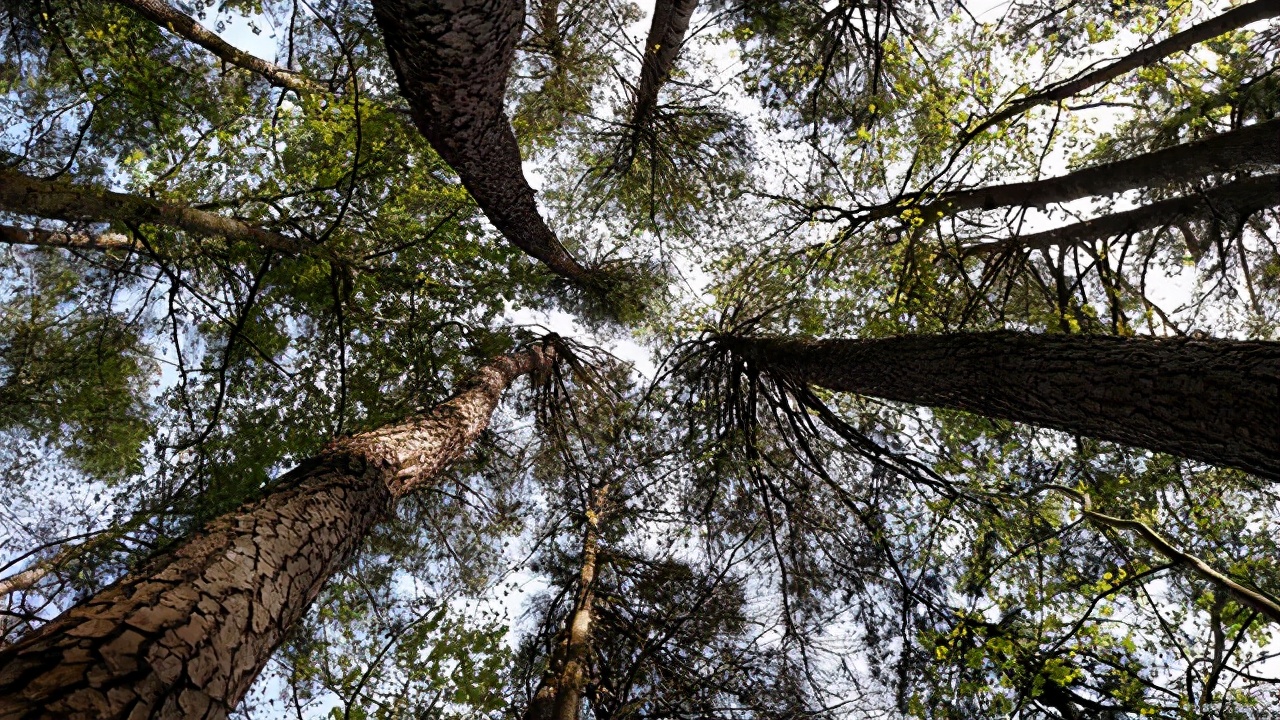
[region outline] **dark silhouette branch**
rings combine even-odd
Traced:
[[[1077,245],[1111,237],[1116,237],[1195,219],[1210,218],[1223,222],[1238,224],[1254,212],[1263,208],[1280,204],[1280,175],[1265,175],[1232,182],[1197,194],[1178,197],[1050,230],[966,247],[963,252],[967,255],[989,255],[1000,251],[1042,249],[1063,245]]]
[[[966,136],[972,138],[985,130],[1020,114],[1034,107],[1067,99],[1093,87],[1110,81],[1130,71],[1150,65],[1176,53],[1184,51],[1195,45],[1252,23],[1280,15],[1280,0],[1258,0],[1237,7],[1219,16],[1193,26],[1147,48],[1133,52],[1107,65],[1033,94],[1014,101],[1004,109],[967,131]]]

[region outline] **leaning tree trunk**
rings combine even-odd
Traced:
[[[1086,168],[1058,177],[948,192],[931,198],[922,194],[909,195],[907,199],[921,202],[920,211],[928,216],[948,215],[964,211],[1014,206],[1028,207],[1067,202],[1086,197],[1111,195],[1132,189],[1198,181],[1213,173],[1259,167],[1272,168],[1280,164],[1280,119],[1274,119],[1197,141],[1166,148],[1127,159]],[[857,218],[862,222],[894,217],[903,212],[904,206],[895,202],[872,207]]]
[[[408,99],[415,124],[438,153],[451,166],[495,227],[514,245],[545,264],[550,270],[580,286],[594,288],[600,281],[571,255],[539,214],[533,191],[524,175],[519,147],[503,106],[508,75],[515,56],[516,45],[524,26],[524,0],[374,0],[373,8],[403,95]]]
[[[595,584],[599,537],[599,525],[604,505],[607,500],[608,486],[603,486],[592,493],[591,506],[587,513],[587,525],[582,547],[583,555],[579,576],[579,587],[574,606],[556,641],[545,673],[524,715],[524,720],[578,720],[584,694],[589,680],[594,624]]]
[[[211,521],[188,540],[58,617],[19,643],[0,652],[0,718],[223,718],[235,707],[292,625],[299,620],[329,577],[349,561],[372,526],[385,517],[400,496],[429,484],[441,470],[458,458],[485,427],[504,389],[518,376],[545,368],[553,359],[550,352],[537,348],[497,359],[481,370],[473,383],[425,415],[339,441],[280,480],[279,488],[260,500]]]
[[[627,138],[622,163],[628,167],[633,160],[641,137],[648,131],[658,104],[659,91],[670,76],[697,5],[697,0],[656,0],[655,7],[645,49],[628,127]]]
[[[907,403],[957,409],[991,417],[1018,421],[1241,469],[1272,480],[1280,480],[1280,343],[1254,341],[1129,338],[999,331],[931,336],[908,336],[870,340],[807,340],[783,338],[722,338],[724,344],[758,366],[804,383]]]
[[[1236,7],[1218,16],[1193,26],[1147,48],[1133,52],[1105,66],[1063,82],[1042,91],[1014,101],[1004,109],[968,131],[965,136],[971,138],[984,130],[1039,105],[1065,100],[1098,85],[1111,81],[1130,71],[1153,64],[1167,57],[1186,50],[1199,43],[1207,41],[1255,22],[1280,15],[1280,0],[1256,0]]]
[[[1061,227],[1025,235],[1018,235],[992,242],[968,246],[963,251],[965,255],[980,255],[1022,249],[1028,250],[1043,249],[1061,245],[1077,245],[1162,227],[1179,225],[1188,220],[1210,219],[1217,223],[1237,229],[1250,215],[1266,207],[1280,204],[1280,173],[1242,179],[1194,194],[1177,197]],[[1205,247],[1205,241],[1193,245],[1188,237],[1189,247]]]

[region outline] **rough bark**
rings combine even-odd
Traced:
[[[0,169],[0,210],[8,212],[73,222],[108,222],[126,225],[147,224],[165,225],[199,235],[222,237],[230,241],[250,243],[268,249],[293,254],[305,251],[302,243],[277,233],[262,229],[233,218],[184,206],[84,185],[78,185],[62,181],[33,178],[13,170]]]
[[[645,48],[632,111],[629,122],[628,149],[625,155],[628,164],[635,153],[640,134],[651,122],[658,103],[659,90],[670,76],[697,4],[697,0],[657,0]]]
[[[398,497],[429,484],[442,469],[458,458],[482,431],[505,388],[519,375],[545,368],[552,359],[550,352],[536,348],[497,359],[483,369],[467,387],[428,413],[402,423],[335,442],[325,452],[288,474],[271,494],[208,523],[196,535],[57,618],[17,644],[0,652],[0,718],[223,718],[235,707],[292,624],[300,619],[329,576],[349,561],[371,527],[385,516]]]
[[[524,715],[524,720],[578,720],[584,693],[590,678],[590,673],[599,533],[599,524],[608,490],[607,485],[593,492],[591,507],[587,514],[587,526],[583,542],[578,591],[573,609],[558,637],[548,667]]]
[[[451,165],[491,222],[509,241],[559,275],[581,286],[593,287],[598,280],[567,251],[539,213],[535,197],[524,176],[519,147],[503,106],[507,80],[524,22],[524,3],[520,0],[375,0],[372,5],[402,91],[410,104],[415,124],[442,158]]]
[[[326,92],[325,88],[298,73],[235,48],[192,18],[161,0],[114,0],[119,4],[136,12],[157,25],[209,51],[227,63],[259,75],[274,86],[301,92]]]
[[[1195,45],[1255,22],[1280,15],[1280,0],[1257,0],[1232,9],[1219,16],[1191,27],[1147,48],[1133,52],[1107,65],[1034,94],[1014,101],[1007,107],[968,131],[967,136],[973,137],[984,130],[1037,106],[1067,99],[1093,87],[1110,81],[1130,71],[1153,64],[1173,54],[1184,51]]]
[[[1173,339],[1041,334],[1002,331],[929,336],[908,336],[870,340],[807,340],[784,338],[725,338],[721,341],[751,361],[804,383],[901,402],[962,410],[990,417],[1017,421],[1245,470],[1270,480],[1280,479],[1280,342]]]
[[[1187,220],[1209,217],[1231,223],[1238,223],[1257,210],[1280,203],[1280,175],[1264,175],[1233,182],[1198,194],[1174,198],[1058,228],[969,247],[964,250],[966,255],[986,254],[1014,249],[1043,249],[1056,246],[1084,243],[1169,225],[1177,225]]]

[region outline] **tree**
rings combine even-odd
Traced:
[[[1238,4],[1020,0],[992,9],[901,0],[658,1],[651,16],[627,1],[39,0],[0,7],[0,715],[313,717],[916,718],[1257,717],[1280,702],[1273,674],[1280,579],[1276,441],[1280,268],[1276,167],[1280,44],[1274,0]],[[516,374],[533,375],[532,393],[503,393]],[[471,369],[502,366],[479,387],[466,384]],[[276,522],[299,507],[307,523]],[[443,432],[449,448],[419,448]]]
[[[264,498],[207,523],[197,534],[46,625],[1,655],[0,706],[7,714],[96,714],[100,717],[127,717],[135,713],[166,716],[224,717],[237,705],[288,630],[302,615],[332,573],[348,561],[370,529],[400,497],[430,482],[483,431],[505,388],[520,375],[546,372],[554,351],[536,347],[495,359],[458,393],[422,416],[345,439],[281,478]]]

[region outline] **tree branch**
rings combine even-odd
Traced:
[[[107,222],[123,224],[153,224],[169,226],[199,235],[222,237],[230,241],[244,242],[288,254],[298,254],[306,251],[306,247],[297,240],[254,226],[233,218],[184,206],[59,180],[47,180],[31,177],[10,169],[0,169],[0,210],[8,212],[73,222]]]
[[[1081,506],[1081,514],[1096,524],[1134,533],[1140,536],[1158,552],[1179,566],[1190,571],[1223,590],[1239,603],[1257,611],[1273,622],[1280,623],[1280,602],[1259,590],[1248,588],[1214,569],[1200,558],[1179,549],[1149,526],[1141,521],[1120,518],[1094,511],[1090,495],[1059,484],[1045,484],[1041,489],[1050,489],[1075,501]]]
[[[324,86],[309,79],[298,73],[240,50],[233,46],[189,16],[161,0],[113,0],[118,4],[134,11],[161,27],[211,52],[225,62],[263,77],[272,85],[302,93],[329,92]]]

